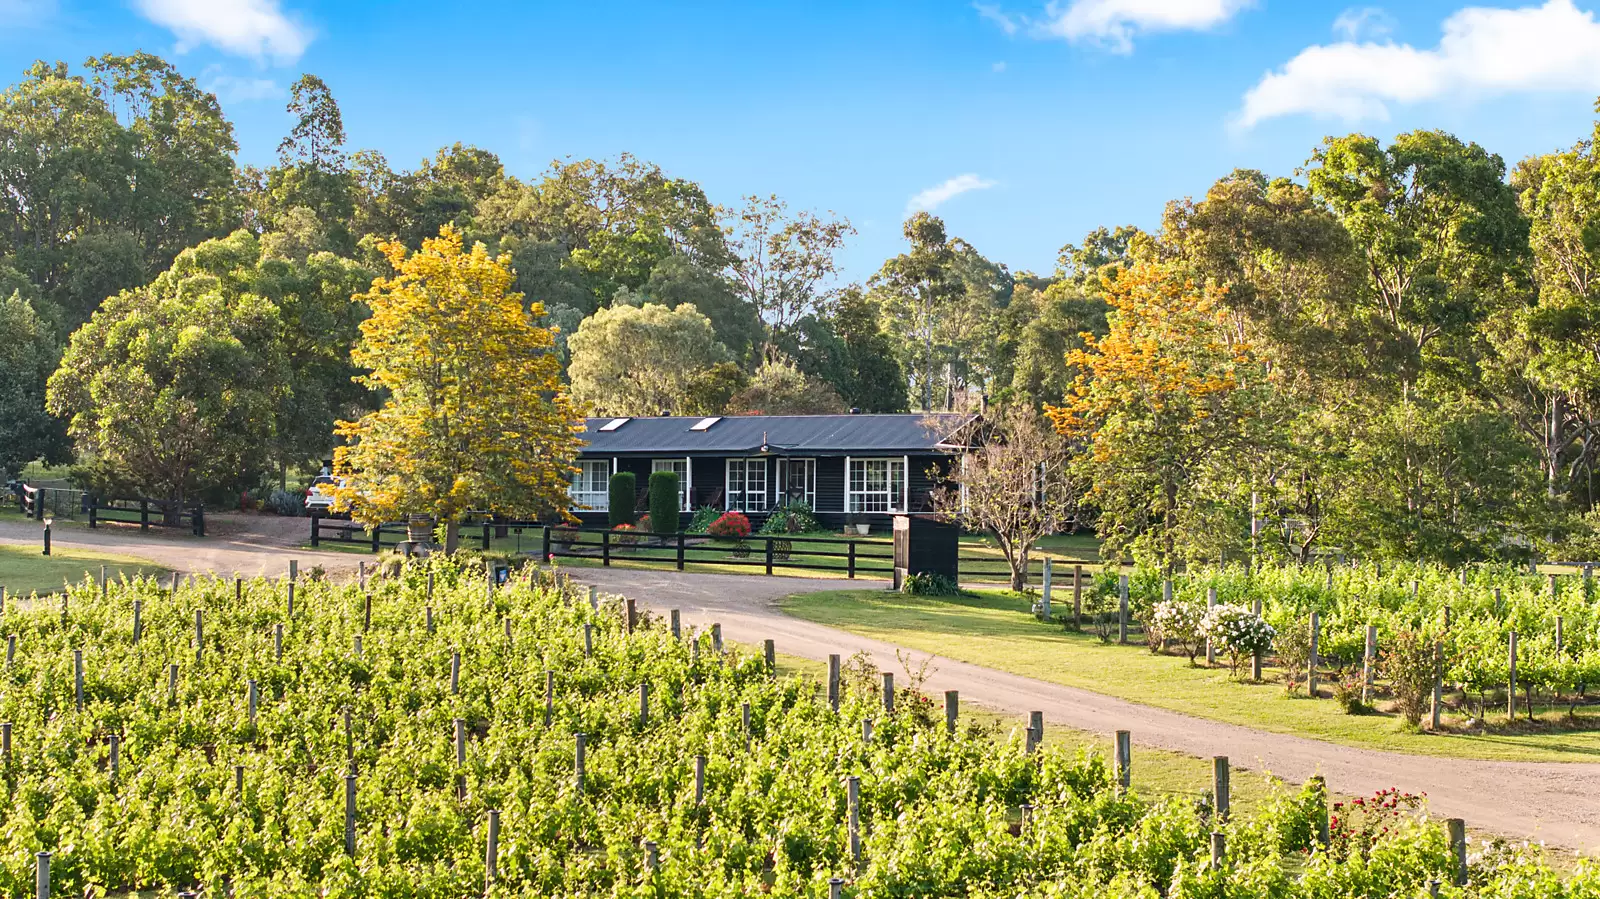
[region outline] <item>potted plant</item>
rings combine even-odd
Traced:
[[[862,514],[852,512],[847,515],[846,520],[846,533],[854,532],[858,536],[868,536],[870,529],[870,524]]]

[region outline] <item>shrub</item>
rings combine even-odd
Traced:
[[[1359,672],[1354,672],[1340,678],[1335,681],[1333,689],[1334,697],[1344,712],[1350,715],[1364,714],[1368,710],[1362,699],[1364,680]]]
[[[710,525],[722,515],[722,511],[712,506],[701,506],[695,510],[686,529],[686,533],[697,534],[707,533]]]
[[[652,516],[648,513],[639,517],[635,525],[635,529],[642,534],[646,534],[653,533],[655,529]]]
[[[1268,652],[1271,648],[1275,630],[1261,618],[1242,606],[1227,604],[1219,604],[1205,613],[1202,627],[1203,635],[1212,639],[1215,645],[1221,646],[1229,655],[1231,671],[1236,677],[1242,658]]]
[[[1195,602],[1178,600],[1156,603],[1151,617],[1152,629],[1161,641],[1169,641],[1178,645],[1187,655],[1192,665],[1204,641],[1202,627],[1205,615],[1204,607]]]
[[[633,524],[617,524],[613,529],[613,535],[612,542],[619,546],[635,546],[639,541],[640,537],[637,529]]]
[[[960,591],[957,581],[949,576],[933,572],[920,572],[908,575],[901,583],[901,592],[910,595],[933,596],[951,596],[958,595]]]
[[[274,489],[269,496],[266,506],[276,514],[288,517],[297,517],[305,514],[304,500],[301,495],[280,489]]]
[[[1310,644],[1310,620],[1291,613],[1280,620],[1274,641],[1276,656],[1284,672],[1286,692],[1294,693],[1309,677]]]
[[[803,501],[794,501],[779,507],[772,512],[759,532],[767,535],[790,534],[798,534],[818,531],[820,527],[809,505]]]
[[[649,518],[652,523],[650,530],[658,530],[663,533],[675,533],[679,530],[680,514],[680,482],[676,472],[668,471],[656,471],[651,473],[648,483],[648,498]]]
[[[637,484],[635,475],[630,472],[617,472],[610,477],[608,488],[608,520],[611,527],[626,524],[632,525],[635,520],[635,508],[637,496]]]
[[[707,529],[707,533],[715,537],[729,539],[742,539],[748,537],[751,532],[751,526],[749,520],[742,512],[730,511],[723,514],[710,524]]]
[[[1435,674],[1436,652],[1434,643],[1425,632],[1406,628],[1398,632],[1387,641],[1379,660],[1379,672],[1389,681],[1402,715],[1411,726],[1419,725],[1430,701]]]

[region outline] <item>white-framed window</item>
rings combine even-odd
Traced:
[[[577,462],[578,471],[573,477],[569,491],[574,509],[590,511],[608,511],[608,486],[613,462],[606,460],[581,460]]]
[[[812,458],[780,458],[777,462],[777,483],[779,503],[786,503],[798,500],[804,502],[814,510],[816,509],[816,460]]]
[[[679,510],[689,510],[689,494],[690,490],[689,469],[689,462],[687,458],[673,458],[671,459],[658,459],[652,460],[652,472],[663,471],[669,471],[677,474],[679,486]]]
[[[907,482],[907,465],[903,458],[849,459],[846,483],[846,511],[854,513],[900,513],[906,511]]]
[[[767,468],[767,459],[759,458],[731,458],[726,461],[726,487],[725,492],[727,509],[748,512],[765,512],[769,507]]]

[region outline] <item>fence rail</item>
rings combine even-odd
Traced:
[[[670,565],[681,571],[691,564],[758,568],[771,575],[775,569],[825,572],[851,578],[862,576],[889,578],[894,573],[893,541],[848,537],[751,534],[742,538],[721,538],[703,534],[623,532],[599,528],[545,526],[540,537],[543,557],[599,560],[604,567],[618,561]]]
[[[1009,583],[1011,575],[1010,567],[1004,556],[995,553],[984,553],[967,544],[963,544],[958,559],[961,580],[965,583]],[[1070,559],[1051,556],[1049,560],[1053,567],[1053,576],[1057,584],[1070,581],[1076,568],[1082,571],[1085,581],[1089,578],[1091,569],[1098,570],[1102,563],[1086,559]],[[1026,579],[1028,585],[1037,587],[1042,584],[1046,557],[1035,555],[1029,561]]]
[[[188,509],[169,501],[142,499],[103,499],[86,495],[85,505],[87,509],[89,526],[96,529],[101,522],[108,522],[139,525],[142,532],[154,527],[166,527],[189,530],[194,536],[205,537],[205,515],[202,503]]]

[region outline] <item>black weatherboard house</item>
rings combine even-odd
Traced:
[[[932,512],[929,494],[937,471],[946,470],[974,416],[963,414],[848,414],[840,415],[613,418],[588,418],[572,488],[573,510],[587,526],[606,524],[609,476],[617,472],[634,472],[642,498],[652,471],[673,471],[679,475],[681,507],[685,516],[702,506],[746,512],[754,523],[785,503],[800,500],[809,504],[823,525],[869,524],[878,534],[886,531],[894,514]]]

